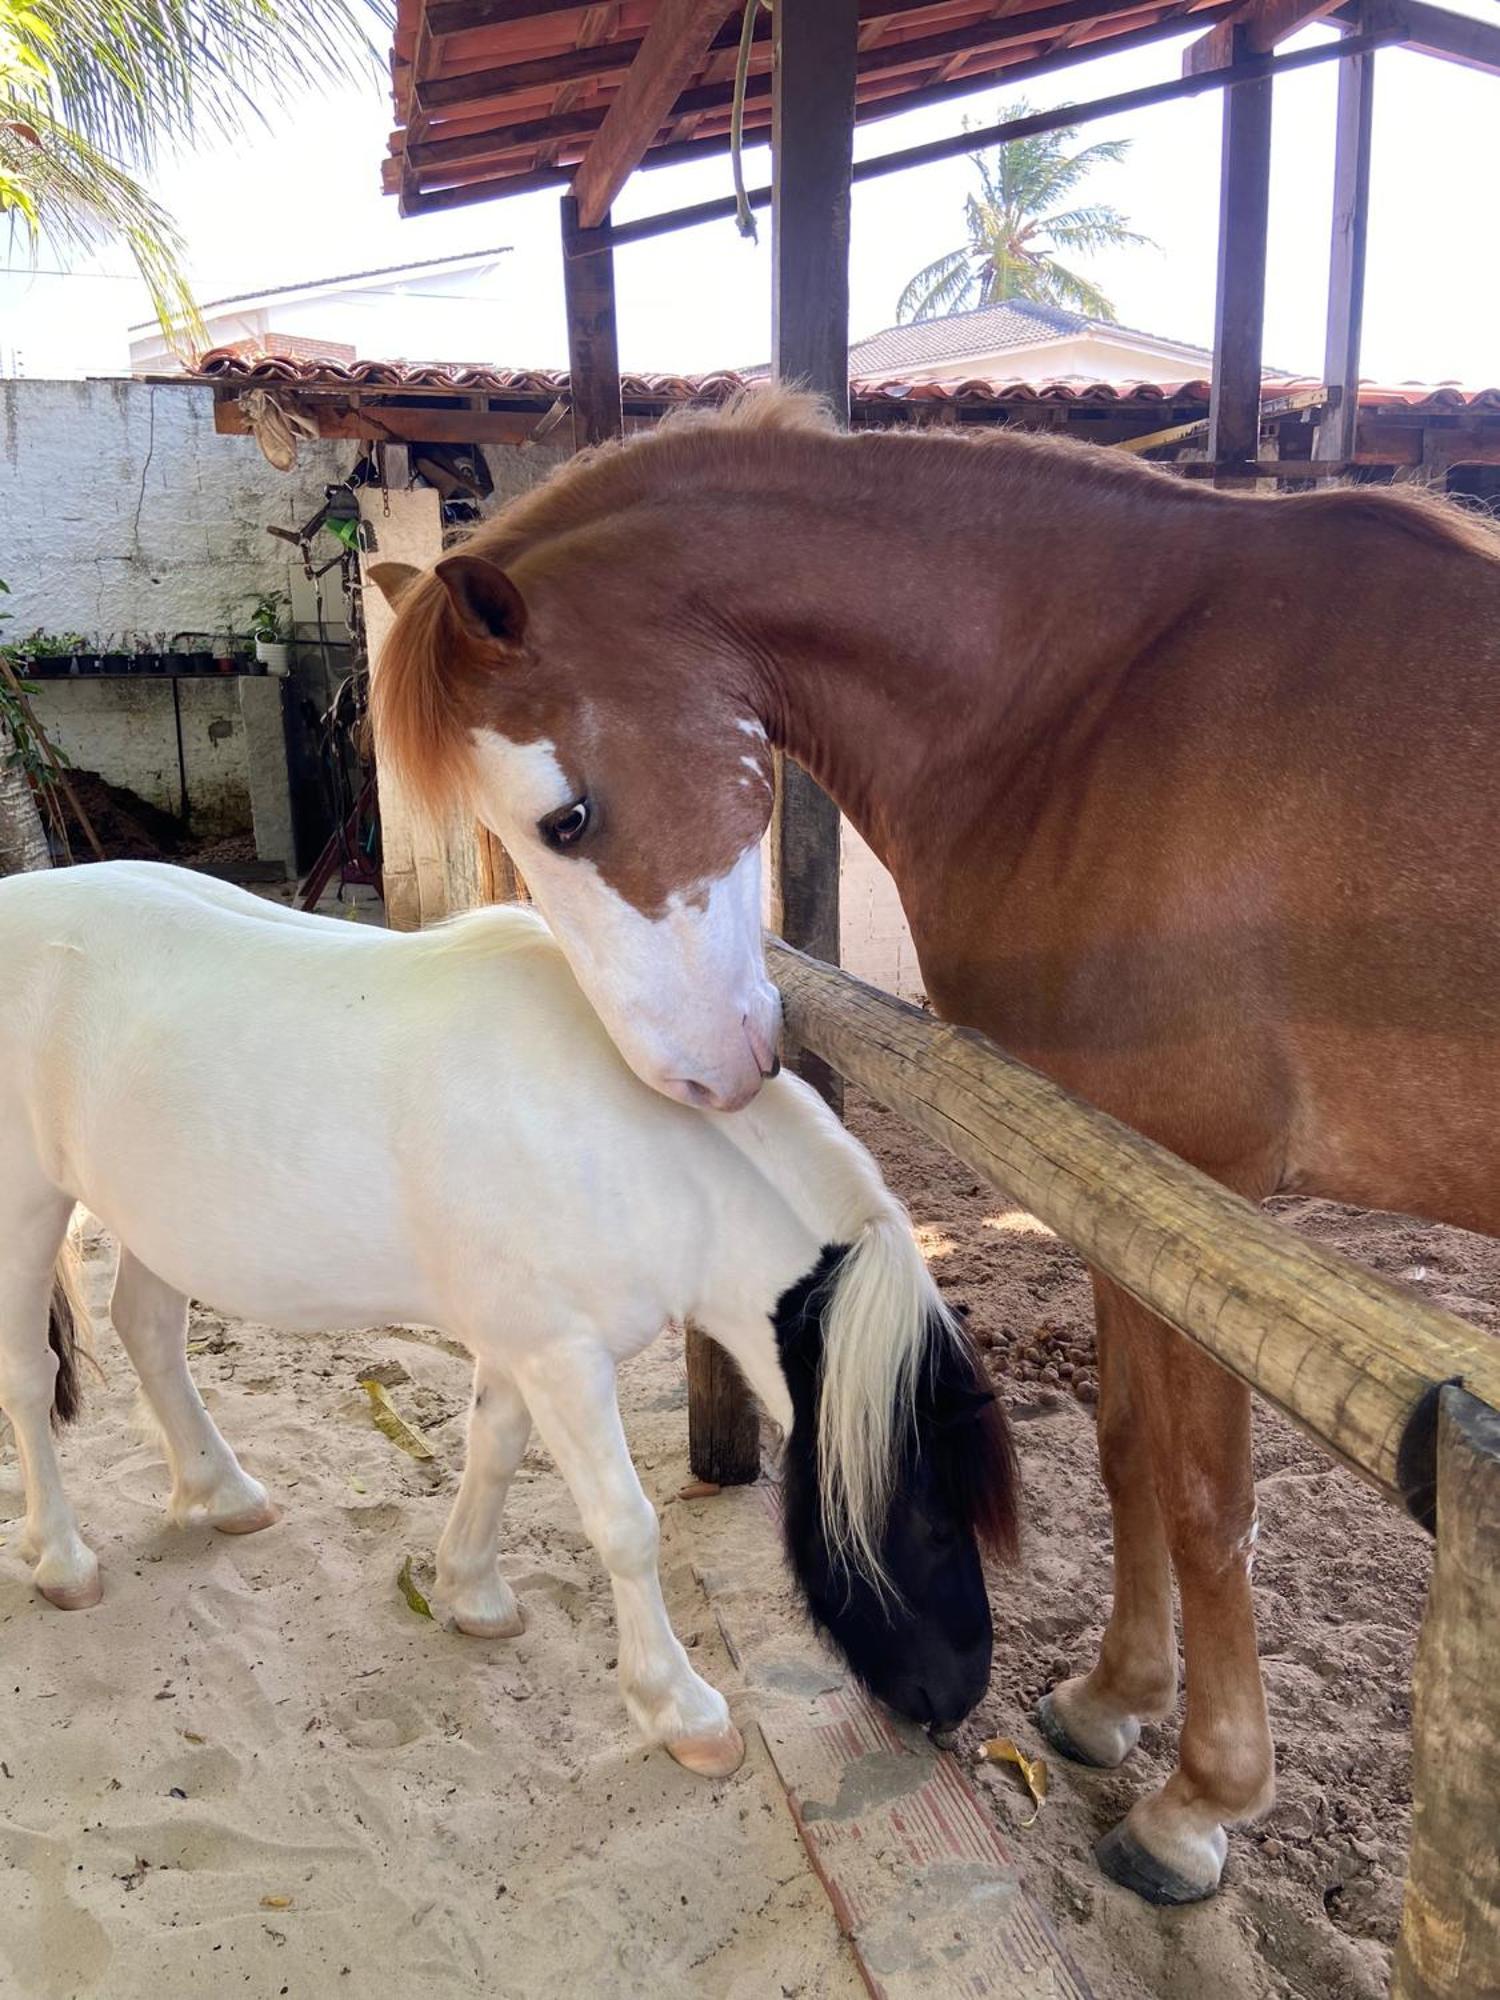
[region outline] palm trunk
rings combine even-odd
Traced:
[[[33,791],[15,752],[15,745],[5,718],[0,715],[0,876],[51,867],[51,856]]]

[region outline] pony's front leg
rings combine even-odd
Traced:
[[[210,1416],[191,1377],[187,1357],[188,1301],[184,1295],[165,1283],[122,1246],[111,1304],[111,1319],[137,1373],[160,1430],[173,1482],[167,1509],[178,1526],[200,1521],[230,1535],[254,1532],[274,1524],[279,1513],[260,1483],[245,1472]]]
[[[648,1741],[663,1744],[680,1764],[704,1776],[725,1777],[741,1763],[745,1746],[722,1696],[695,1673],[668,1620],[658,1574],[659,1529],[656,1514],[639,1483],[630,1457],[618,1410],[614,1362],[601,1346],[581,1343],[549,1346],[522,1365],[520,1384],[539,1430],[577,1504],[585,1530],[610,1574],[617,1612],[620,1684],[630,1717]]]
[[[437,1572],[433,1608],[442,1621],[469,1635],[492,1638],[514,1637],[524,1629],[524,1618],[514,1594],[498,1568],[498,1535],[508,1489],[525,1452],[531,1426],[530,1413],[512,1378],[495,1367],[480,1361],[475,1370],[466,1459],[460,1490],[437,1550]]]

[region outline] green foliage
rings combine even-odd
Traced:
[[[255,638],[267,643],[286,644],[291,636],[290,599],[285,592],[274,590],[263,593],[253,601],[249,617],[249,630]]]
[[[1079,133],[1076,126],[1018,139],[972,157],[980,188],[965,201],[967,241],[934,260],[908,282],[897,304],[897,322],[928,319],[1015,299],[1069,308],[1096,319],[1113,319],[1113,305],[1096,286],[1058,254],[1091,256],[1111,247],[1148,244],[1117,207],[1100,203],[1064,206],[1095,167],[1124,160],[1131,141],[1102,141],[1074,153],[1067,150]],[[1024,99],[1000,108],[999,121],[1026,118],[1034,108]]]
[[[327,86],[373,70],[371,31],[391,22],[387,0],[100,0],[0,0],[0,218],[9,220],[11,241],[31,256],[44,238],[58,255],[86,255],[110,240],[123,240],[145,282],[163,329],[178,344],[190,344],[204,332],[182,263],[183,241],[140,177],[169,149],[189,144],[201,132],[233,134],[263,116],[260,106],[316,76]]]

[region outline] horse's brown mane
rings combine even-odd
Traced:
[[[475,532],[467,546],[503,564],[536,545],[636,503],[728,479],[738,491],[790,488],[804,493],[810,478],[837,496],[858,499],[870,476],[870,452],[903,452],[902,491],[909,505],[912,478],[931,477],[936,489],[949,490],[974,468],[988,487],[1022,478],[1030,489],[1060,483],[1131,496],[1158,507],[1274,503],[1324,518],[1339,516],[1397,528],[1425,542],[1500,559],[1500,526],[1421,486],[1335,488],[1298,496],[1225,496],[1126,453],[1104,450],[1080,440],[1018,429],[957,432],[920,429],[839,434],[824,404],[808,393],[766,385],[745,390],[719,409],[694,408],[672,414],[656,429],[578,455]]]

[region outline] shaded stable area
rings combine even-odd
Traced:
[[[1035,8],[975,0],[780,0],[769,15],[720,0],[629,0],[606,7],[517,0],[501,14],[481,0],[401,0],[392,65],[397,117],[385,182],[409,215],[468,205],[537,186],[559,187],[570,357],[567,380],[455,374],[283,378],[282,385],[330,435],[473,440],[478,423],[555,436],[567,421],[575,447],[610,438],[677,397],[673,387],[620,378],[612,262],[636,241],[734,213],[733,196],[612,226],[610,208],[635,168],[727,151],[739,59],[744,129],[772,137],[772,181],[745,199],[772,212],[774,375],[813,387],[846,422],[888,406],[904,421],[1016,421],[1132,427],[1110,439],[1227,486],[1472,468],[1451,483],[1480,495],[1497,455],[1489,400],[1369,398],[1358,372],[1377,50],[1398,44],[1500,74],[1500,28],[1414,0],[1219,0],[1209,5],[1083,0]],[[848,1076],[1014,1198],[1438,1535],[1437,1564],[1415,1683],[1416,1812],[1396,2000],[1451,2000],[1500,1989],[1500,1870],[1493,1834],[1500,1728],[1493,1664],[1500,1634],[1500,1365],[1475,1328],[1295,1239],[1174,1159],[1015,1065],[980,1037],[959,1034],[837,973],[839,815],[803,772],[782,764],[773,830],[773,924],[791,947],[772,953],[803,1071],[836,1103]],[[1225,93],[1213,378],[1179,397],[1037,396],[1003,384],[898,398],[864,384],[851,405],[847,342],[850,191],[853,183],[1021,136],[1213,90]],[[1262,370],[1272,93],[1276,76],[1327,61],[1339,65],[1336,179],[1323,381],[1267,387]],[[855,123],[1196,30],[1179,73],[1153,85],[853,163]],[[1087,1991],[1021,1885],[988,1908],[989,1927],[948,1921],[922,1991],[993,1991],[997,1949],[1015,1995]],[[698,1337],[689,1342],[693,1469],[713,1482],[750,1482],[759,1470],[758,1434],[741,1386]],[[499,860],[471,828],[457,828],[413,865],[418,919],[495,890]],[[808,1838],[873,1993],[901,1990],[863,1940],[883,1935],[901,1884],[884,1881],[860,1924],[849,1913],[860,1858]],[[224,429],[249,375],[216,361]],[[1314,19],[1338,28],[1337,40],[1288,53],[1280,45]],[[868,1747],[846,1743],[854,1790],[869,1778]],[[388,826],[405,807],[382,779]]]

